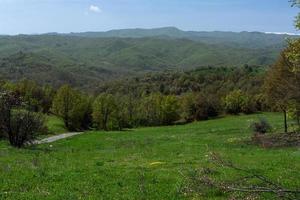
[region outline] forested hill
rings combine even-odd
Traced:
[[[16,81],[25,77],[43,84],[47,83],[58,86],[64,83],[68,83],[76,87],[89,87],[104,81],[117,78],[126,75],[133,75],[140,73],[178,69],[183,70],[189,70],[206,66],[240,67],[246,64],[253,65],[267,66],[273,63],[281,50],[285,47],[287,35],[281,35],[258,33],[250,33],[244,32],[240,33],[220,32],[186,32],[173,28],[156,29],[146,30],[141,29],[113,31],[102,33],[55,34],[35,35],[0,36],[0,78]]]
[[[285,42],[286,38],[293,38],[299,36],[295,36],[284,34],[268,34],[260,32],[233,32],[215,31],[211,32],[203,31],[183,31],[177,28],[173,27],[162,27],[164,28],[144,29],[127,29],[113,30],[105,32],[94,32],[72,33],[66,35],[83,37],[98,38],[108,37],[129,38],[159,37],[160,38],[187,39],[191,40],[205,43],[210,44],[226,44],[231,43],[236,46],[250,48],[264,48],[272,46],[282,47]]]

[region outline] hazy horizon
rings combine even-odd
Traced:
[[[30,34],[41,34],[55,32],[60,33],[83,32],[102,32],[112,30],[139,28],[150,29],[160,27],[176,27],[185,31],[223,31],[240,32],[244,31],[253,32],[263,32],[299,34],[294,27],[293,20],[297,13],[297,8],[291,8],[289,0],[268,0],[264,1],[254,0],[229,0],[225,2],[222,0],[205,0],[201,1],[193,0],[180,1],[154,0],[150,1],[140,0],[112,0],[108,1],[102,0],[8,0],[0,0],[0,35],[7,35]]]
[[[151,30],[167,28],[175,28],[181,31],[188,32],[225,32],[240,33],[244,32],[253,33],[257,32],[258,33],[272,34],[281,35],[293,35],[297,36],[300,35],[300,32],[294,32],[296,33],[290,32],[274,32],[250,31],[238,31],[220,30],[213,30],[209,31],[203,30],[184,30],[174,26],[169,26],[165,27],[161,27],[145,28],[134,27],[132,28],[128,28],[112,29],[100,31],[94,30],[96,31],[92,31],[86,30],[88,31],[72,32],[50,32],[32,33],[27,33],[9,34],[2,34],[0,33],[1,36],[9,36],[28,35],[38,35],[57,34],[63,34],[82,33],[89,33],[87,32],[96,33],[103,33],[111,31],[128,30]]]

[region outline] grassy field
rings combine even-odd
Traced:
[[[63,120],[53,115],[49,115],[51,116],[46,116],[46,127],[47,125],[48,133],[49,135],[60,134],[68,132],[68,131],[65,126]]]
[[[178,199],[194,199],[191,197],[182,195],[180,191],[186,180],[184,175],[192,170],[209,165],[207,156],[209,152],[213,151],[218,153],[242,167],[254,169],[268,176],[274,181],[282,182],[284,186],[291,188],[300,188],[300,151],[296,148],[274,149],[264,149],[256,146],[244,144],[239,141],[250,137],[249,125],[252,120],[256,120],[261,115],[250,115],[248,116],[228,117],[209,121],[199,122],[181,126],[144,128],[120,132],[88,132],[83,135],[49,144],[41,145],[34,148],[17,150],[12,148],[5,142],[0,142],[0,199],[22,200],[27,199],[62,199],[66,200],[83,199],[107,200],[114,199],[126,199],[130,200],[155,199],[171,200]],[[282,118],[280,114],[267,113],[263,115],[276,127],[281,127]],[[227,199],[227,195],[211,193],[198,199]],[[218,176],[229,179],[233,176],[230,172],[224,172]]]

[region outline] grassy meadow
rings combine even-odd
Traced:
[[[60,134],[68,132],[68,131],[65,126],[63,121],[59,117],[52,115],[48,116],[47,115],[45,120],[46,122],[46,126],[48,130],[49,135],[53,135]]]
[[[300,152],[298,148],[265,149],[241,142],[250,138],[249,124],[261,116],[265,116],[276,130],[280,133],[282,125],[282,114],[266,113],[263,114],[232,116],[180,126],[141,128],[119,132],[86,132],[86,134],[48,144],[41,145],[24,149],[15,149],[11,147],[4,141],[0,142],[0,199],[22,200],[45,199],[53,200],[58,199],[70,200],[79,199],[111,200],[116,199],[132,200],[153,199],[173,200],[178,199],[229,199],[226,194],[210,192],[198,197],[194,194],[183,195],[180,188],[185,187],[187,175],[190,171],[211,165],[208,160],[209,152],[215,152],[232,161],[238,166],[255,170],[267,176],[273,181],[282,183],[286,188],[300,188]],[[230,179],[236,175],[227,170],[217,176],[226,179]],[[51,125],[62,131],[53,118]]]

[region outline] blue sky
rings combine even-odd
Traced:
[[[291,7],[288,0],[0,0],[0,34],[26,34],[52,32],[72,32],[95,31],[104,31],[112,29],[133,28],[149,28],[169,26],[174,26],[184,30],[209,31],[219,30],[220,31],[251,31],[274,32],[284,32],[297,33],[293,25],[293,20],[299,10]]]

